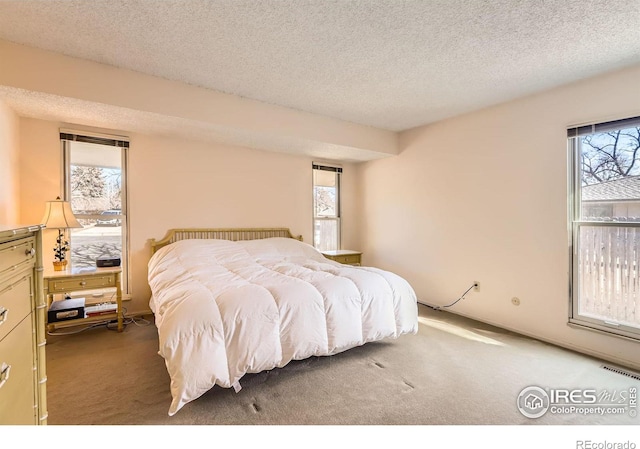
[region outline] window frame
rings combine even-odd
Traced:
[[[640,329],[630,326],[580,314],[579,270],[580,232],[583,227],[603,227],[640,228],[640,222],[626,221],[599,221],[583,219],[581,207],[582,178],[581,151],[579,140],[582,136],[608,131],[627,128],[640,125],[640,116],[596,124],[576,126],[567,129],[568,175],[568,222],[569,272],[569,315],[568,324],[574,327],[591,330],[610,335],[636,341],[640,340]]]
[[[319,243],[316,239],[316,234],[315,230],[316,226],[316,222],[329,221],[336,221],[336,249],[341,249],[341,227],[342,223],[341,216],[341,179],[343,171],[342,167],[335,165],[324,163],[312,162],[312,238],[314,248],[318,248]],[[336,177],[336,216],[334,217],[316,216],[316,197],[315,190],[316,186],[315,179],[315,170],[321,170],[334,172]]]
[[[65,129],[60,129],[60,139],[62,155],[61,161],[62,179],[61,190],[65,201],[71,201],[71,151],[70,142],[76,141],[120,148],[121,157],[121,214],[113,217],[121,220],[122,244],[121,256],[122,278],[122,293],[123,299],[131,299],[130,264],[129,258],[130,254],[130,233],[128,217],[129,213],[128,206],[129,202],[128,187],[128,159],[129,137]],[[80,219],[95,219],[104,218],[101,214],[73,214]]]

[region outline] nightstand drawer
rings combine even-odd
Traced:
[[[99,276],[82,278],[75,277],[73,278],[49,280],[48,294],[67,292],[79,290],[97,289],[115,286],[115,275],[107,275],[103,276]]]
[[[0,245],[0,277],[27,268],[33,267],[35,264],[35,240],[32,238],[26,238],[9,242]]]
[[[360,255],[344,255],[342,256],[336,256],[334,260],[344,264],[359,264],[360,262]]]
[[[19,323],[29,314],[32,308],[31,297],[32,276],[28,275],[16,280],[11,284],[0,291],[0,341]]]
[[[322,254],[327,258],[334,261],[342,264],[355,265],[361,265],[361,253],[356,251],[346,250],[338,250],[336,251],[322,251]]]

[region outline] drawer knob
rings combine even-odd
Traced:
[[[81,286],[85,286],[86,285],[86,281],[81,281],[80,284]]]
[[[0,371],[0,389],[4,385],[9,378],[10,370],[12,365],[8,365],[5,363],[2,364],[2,368]]]
[[[7,319],[9,310],[3,307],[0,307],[0,325],[2,325]]]
[[[34,255],[35,257],[36,252],[35,248],[25,249],[25,255],[33,257]]]

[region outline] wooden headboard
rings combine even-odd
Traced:
[[[236,241],[243,240],[252,240],[277,237],[292,238],[302,241],[302,235],[294,236],[288,228],[193,228],[191,229],[172,229],[168,230],[164,238],[160,240],[151,239],[151,249],[153,254],[162,247],[181,240],[192,239],[216,239]]]

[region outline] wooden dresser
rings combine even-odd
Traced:
[[[42,226],[8,227],[0,225],[0,424],[19,425],[47,424],[46,388],[45,327],[45,305],[43,289]]]

